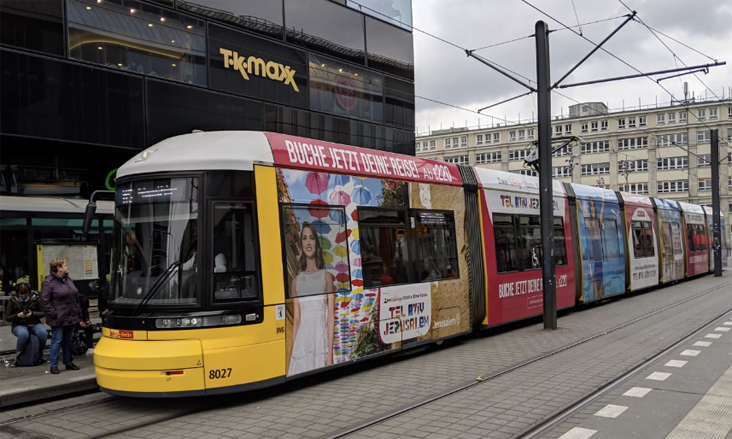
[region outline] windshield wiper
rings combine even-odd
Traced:
[[[138,315],[146,305],[147,303],[154,295],[160,287],[162,285],[167,281],[171,274],[176,271],[171,269],[179,267],[183,264],[179,261],[174,261],[163,273],[153,285],[143,298],[133,314],[134,316]]]

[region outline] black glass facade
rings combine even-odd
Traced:
[[[399,0],[386,7],[379,2],[315,0],[102,0],[1,0],[0,5],[0,137],[3,153],[0,157],[1,195],[48,195],[88,197],[91,191],[110,185],[109,172],[143,148],[171,136],[199,130],[265,130],[408,154],[414,154],[414,62],[410,0]],[[32,158],[41,156],[43,165],[34,167]],[[31,194],[25,187],[45,188]]]

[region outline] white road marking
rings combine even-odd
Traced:
[[[723,438],[728,437],[728,433],[732,428],[732,392],[732,366],[725,371],[725,372],[667,437],[667,439],[704,438]]]
[[[637,387],[633,387],[624,393],[623,395],[626,396],[641,398],[647,394],[653,389],[647,388]]]
[[[559,439],[588,439],[598,431],[596,430],[586,429],[578,427],[575,427],[560,437]]]
[[[724,322],[723,325],[730,326],[732,326],[732,321],[728,321],[730,322]]]
[[[672,375],[671,373],[659,372],[654,372],[645,379],[664,381],[670,376]]]
[[[694,343],[693,346],[706,347],[710,346],[712,343],[713,342],[702,341],[698,341]]]
[[[700,355],[698,354],[702,352],[699,350],[685,350],[679,355],[686,356],[695,356]]]
[[[723,332],[727,332],[730,331],[731,328],[727,327],[719,327],[715,328],[715,331]]]
[[[664,365],[668,367],[673,367],[680,368],[684,366],[684,365],[688,363],[688,361],[678,360],[671,360]]]
[[[711,333],[706,335],[705,334],[705,338],[719,339],[720,338],[722,334],[717,334]]]
[[[602,409],[595,413],[595,416],[610,418],[616,418],[625,411],[629,407],[609,404]]]

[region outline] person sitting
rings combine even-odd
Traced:
[[[40,321],[45,315],[41,308],[40,302],[40,298],[37,292],[31,290],[27,283],[18,283],[17,293],[12,293],[5,306],[5,320],[12,324],[11,331],[17,338],[16,347],[16,365],[18,357],[26,349],[26,345],[33,346],[30,339],[31,335],[35,335],[39,341],[40,351],[36,358],[42,358],[42,354],[47,340],[47,333],[44,324]]]

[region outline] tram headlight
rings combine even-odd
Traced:
[[[155,327],[161,329],[182,329],[193,328],[202,326],[202,319],[199,317],[194,317],[190,318],[186,317],[182,317],[180,318],[161,318],[155,319]]]
[[[207,316],[203,317],[203,326],[205,327],[224,326],[228,326],[240,324],[242,321],[242,316],[239,314],[230,314],[226,315],[212,316]]]

